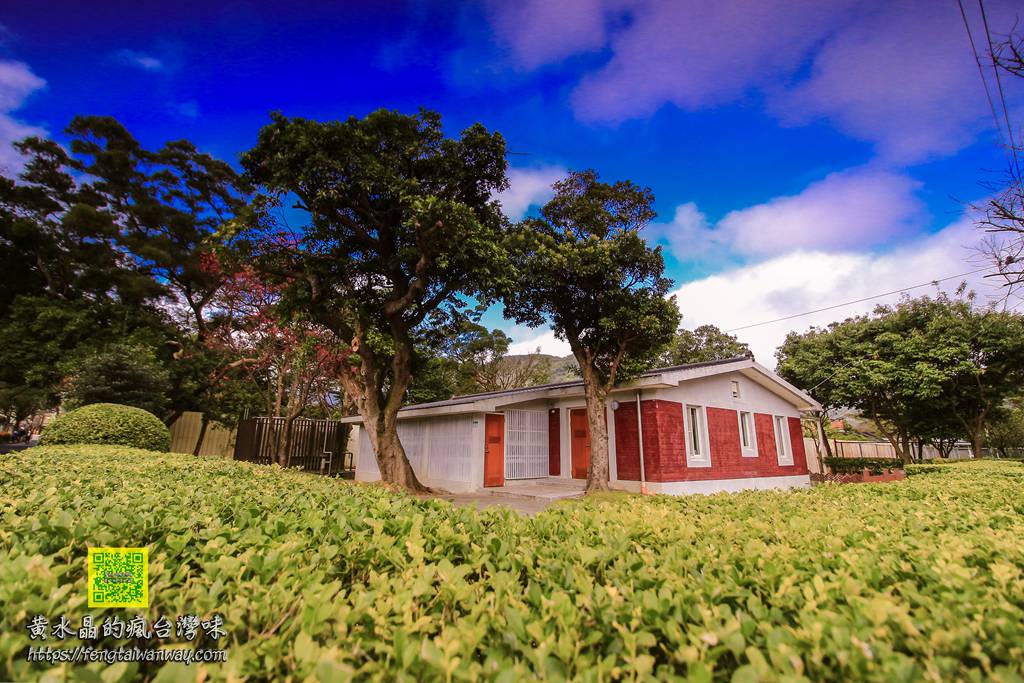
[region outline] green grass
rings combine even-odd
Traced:
[[[337,680],[616,679],[908,681],[912,680],[1024,680],[1024,468],[1018,462],[947,465],[895,484],[828,486],[788,493],[765,492],[685,498],[611,496],[555,507],[532,518],[495,508],[482,511],[413,498],[376,487],[234,462],[109,447],[40,447],[0,458],[0,680],[137,680]],[[67,616],[76,627],[83,614],[106,615],[85,605],[86,548],[90,546],[149,546],[151,606],[145,616],[222,613],[227,626],[227,665],[30,665],[24,661],[31,615]],[[115,610],[126,621],[135,611]]]

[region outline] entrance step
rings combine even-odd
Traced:
[[[584,496],[586,482],[582,480],[554,477],[536,479],[508,480],[500,487],[489,487],[482,490],[491,495],[524,497],[551,500],[578,498]]]

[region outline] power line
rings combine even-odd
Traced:
[[[1002,124],[1000,121],[984,73],[980,57],[977,50],[969,24],[962,0],[957,0],[963,22],[978,71],[980,76],[996,129],[998,137],[1002,146],[1007,147],[1003,140]]]
[[[809,315],[875,299],[935,284],[948,280],[958,278],[988,270],[997,266],[989,266],[959,274],[929,281],[924,283],[907,287],[850,301],[805,312],[790,315],[770,320],[729,329],[724,331],[729,333],[761,326]]]
[[[1010,154],[1017,173],[1017,179],[1021,178],[1021,170],[1017,155],[1017,148],[1015,143],[1011,121],[1009,115],[1003,88],[1001,82],[998,65],[996,64],[995,53],[983,0],[978,0],[980,10],[984,27],[997,88],[1003,111],[1004,117],[1006,123]]]

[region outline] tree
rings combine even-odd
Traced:
[[[985,276],[1002,280],[1009,296],[1024,285],[1024,179],[1021,156],[1024,156],[1024,144],[1013,135],[1020,135],[1019,126],[1012,126],[1008,119],[1006,123],[1011,135],[1005,146],[1010,159],[1005,181],[985,208],[985,216],[978,225],[988,235],[981,249],[994,263],[998,271]],[[1024,34],[1010,34],[1003,42],[998,43],[990,56],[993,68],[1011,78],[1024,79]]]
[[[780,373],[809,392],[829,409],[842,406],[855,408],[871,419],[905,462],[911,462],[915,448],[919,455],[925,443],[932,443],[942,450],[962,434],[970,437],[976,458],[981,456],[986,425],[1007,399],[1024,383],[1024,319],[1018,315],[975,306],[972,296],[951,297],[943,295],[902,300],[897,306],[878,306],[871,316],[861,316],[801,335],[790,335],[778,354]]]
[[[736,336],[724,332],[714,325],[704,324],[691,331],[684,328],[678,329],[668,347],[659,358],[659,364],[669,366],[723,360],[740,356],[753,356],[748,345],[738,340]]]
[[[429,317],[450,316],[467,307],[470,296],[484,303],[508,275],[503,253],[505,222],[492,195],[507,185],[504,140],[478,124],[465,129],[457,140],[444,137],[439,114],[423,110],[414,117],[382,109],[360,119],[324,123],[277,115],[261,130],[257,145],[241,159],[250,178],[265,189],[260,223],[233,242],[244,254],[250,252],[265,275],[287,283],[287,304],[329,330],[346,344],[337,378],[359,412],[384,481],[413,490],[423,489],[408,461],[397,434],[397,415],[411,383],[417,332]],[[308,226],[295,233],[275,219],[273,212],[284,198],[297,200],[296,208],[308,218]]]
[[[167,393],[170,388],[169,374],[164,366],[155,356],[151,348],[114,344],[102,351],[79,357],[66,365],[67,385],[64,394],[64,404],[68,410],[94,403],[115,403],[137,407],[157,415],[162,414],[168,405]]]
[[[415,381],[410,389],[409,402],[414,403],[451,398],[452,396],[540,385],[551,381],[553,364],[550,358],[540,354],[539,349],[534,353],[517,356],[508,356],[511,339],[501,330],[490,330],[471,319],[461,319],[452,327],[433,328],[424,344],[418,347],[418,354],[424,357],[422,371],[417,373]]]
[[[791,331],[776,352],[777,370],[779,375],[814,398],[823,407],[813,414],[815,426],[812,436],[817,444],[821,442],[825,457],[834,457],[827,435],[829,425],[838,410],[843,407],[843,399],[838,395],[838,383],[831,381],[838,370],[848,361],[841,338],[840,325],[835,323],[826,329],[812,328],[802,335]]]
[[[249,379],[261,394],[265,416],[285,418],[280,430],[273,422],[270,439],[276,444],[275,460],[283,467],[289,466],[294,422],[313,406],[328,403],[337,386],[335,378],[341,358],[337,350],[341,343],[329,331],[301,316],[288,314],[281,302],[286,286],[266,283],[250,268],[243,266],[229,277],[210,303],[215,312],[208,325],[207,342],[223,349],[239,372]],[[200,438],[205,431],[208,420],[204,419]],[[197,455],[202,442],[195,447]]]
[[[510,288],[504,299],[506,316],[535,327],[549,322],[557,336],[569,343],[583,379],[591,443],[587,491],[608,489],[608,436],[605,408],[609,393],[617,383],[629,381],[651,366],[676,329],[680,316],[673,297],[666,298],[671,282],[663,276],[664,263],[660,247],[650,248],[638,233],[654,217],[652,192],[625,180],[610,184],[600,182],[596,171],[574,172],[554,185],[555,196],[541,210],[541,217],[528,219],[517,227],[511,257],[517,269],[517,286]]]
[[[1008,401],[995,419],[991,420],[987,427],[986,437],[992,448],[1001,457],[1019,457],[1024,456],[1024,399],[1015,398]]]

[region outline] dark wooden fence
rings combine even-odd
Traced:
[[[332,476],[350,476],[354,471],[353,454],[345,451],[351,427],[335,420],[321,420],[298,418],[290,426],[291,433],[287,466],[300,468],[305,471]],[[285,418],[256,417],[243,420],[239,423],[234,451],[234,459],[263,464],[277,463],[277,454],[288,440]]]

